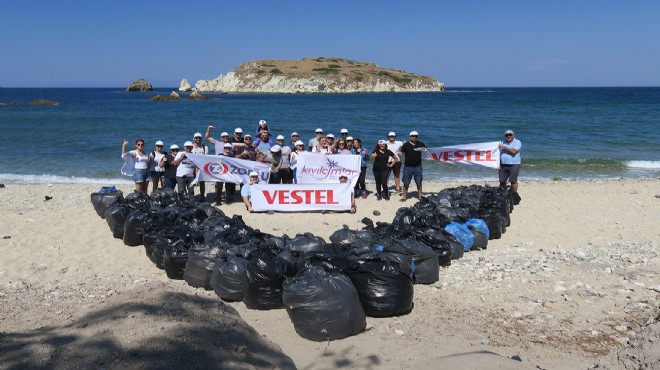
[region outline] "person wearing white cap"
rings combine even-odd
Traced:
[[[192,154],[197,154],[208,155],[209,151],[208,146],[202,143],[202,134],[198,132],[194,134]],[[200,181],[199,183],[200,195],[203,202],[205,198],[205,182]],[[198,170],[196,168],[195,172]]]
[[[249,176],[249,183],[241,187],[241,196],[248,212],[252,213],[253,211],[251,204],[252,186],[260,182],[259,174],[255,171],[251,171],[248,176]]]
[[[290,143],[286,145],[291,149],[292,153],[293,152],[296,150],[295,143],[297,141],[300,139],[299,135],[297,132],[293,132],[291,135]]]
[[[244,159],[249,160],[256,160],[256,148],[253,144],[252,137],[249,133],[244,136],[244,143],[234,143],[234,153],[236,158]]]
[[[377,147],[373,151],[370,158],[374,161],[373,166],[373,173],[376,184],[376,194],[377,200],[385,199],[386,200],[390,200],[389,191],[387,187],[387,178],[389,174],[389,170],[398,160],[396,155],[388,149],[387,150],[386,140],[379,140]]]
[[[166,152],[164,157],[161,160],[159,166],[165,169],[163,176],[165,183],[165,187],[169,189],[175,189],[176,185],[176,176],[177,166],[173,164],[174,160],[177,155],[179,150],[179,146],[173,143],[170,147],[170,153]]]
[[[239,127],[234,130],[234,138],[233,136],[230,140],[231,143],[243,143],[244,141],[244,139],[242,135],[243,132],[241,128]]]
[[[340,131],[340,133],[342,137],[342,138],[347,139],[349,131],[348,133],[348,130],[346,128],[342,128]]]
[[[187,154],[192,154],[193,144],[190,140],[184,143],[184,152],[179,152],[173,162],[174,165],[177,166],[176,178],[177,182],[177,189],[180,199],[188,198],[190,200],[194,200],[194,185],[191,185],[195,177],[196,166],[187,156]]]
[[[276,145],[281,148],[281,167],[279,172],[281,183],[285,184],[289,184],[293,183],[293,180],[290,166],[290,162],[291,148],[284,144],[284,136],[279,134],[276,138]]]
[[[264,130],[260,132],[260,136],[255,139],[254,144],[258,151],[268,154],[269,149],[275,144],[270,136],[270,135],[269,131]]]
[[[314,152],[318,146],[320,142],[321,138],[323,138],[323,129],[319,128],[318,127],[315,131],[315,137],[309,140],[308,145],[308,151]]]
[[[500,164],[499,175],[500,187],[505,187],[507,180],[511,182],[511,186],[515,192],[518,192],[518,179],[521,163],[520,151],[522,147],[521,141],[515,138],[515,133],[511,130],[507,130],[505,133],[505,138],[499,143],[500,153]]]
[[[403,142],[399,140],[396,140],[396,132],[389,132],[388,135],[387,148],[398,156],[397,153],[399,153],[403,144]],[[390,173],[394,175],[395,191],[397,192],[401,192],[400,178],[401,164],[400,158],[395,165],[391,167]],[[389,181],[389,175],[388,177],[388,183]]]
[[[269,152],[265,160],[271,164],[269,181],[267,182],[270,184],[277,184],[281,183],[281,175],[280,170],[282,166],[282,149],[280,145],[275,145],[269,148]]]
[[[424,143],[418,140],[419,135],[417,131],[412,131],[409,135],[409,141],[405,142],[404,143],[398,156],[405,155],[403,174],[403,180],[404,188],[401,201],[406,202],[409,186],[413,177],[417,187],[418,199],[421,200],[423,195],[422,190],[423,171],[422,166],[422,152],[426,151],[426,147]]]
[[[215,201],[216,205],[222,205],[222,191],[224,182],[216,181],[215,184]],[[235,193],[236,189],[235,183],[229,182],[226,185],[226,192],[225,199],[227,204],[230,204],[232,202],[232,198]],[[234,157],[232,144],[227,142],[223,144],[223,153],[218,154],[219,156]]]
[[[330,133],[326,135],[326,140],[329,147],[332,148],[333,152],[334,152],[336,141],[334,134]]]
[[[158,189],[159,183],[161,188],[165,188],[165,183],[163,175],[165,170],[164,168],[160,166],[160,162],[166,154],[163,150],[164,143],[159,139],[155,144],[155,150],[150,153],[150,172],[152,183],[152,193]]]
[[[262,120],[259,121],[258,126],[255,133],[256,133],[256,137],[257,139],[261,137],[261,133],[262,131],[266,131],[268,132],[268,136],[269,140],[272,134],[268,127],[268,125],[266,121],[262,119]],[[255,145],[259,145],[258,144],[255,139]]]
[[[227,132],[221,132],[221,140],[219,141],[211,136],[211,131],[215,129],[215,126],[209,125],[207,128],[205,136],[206,140],[214,146],[215,154],[218,155],[224,154],[224,144],[231,143],[230,137]],[[208,154],[208,148],[207,151],[205,154]],[[202,152],[198,154],[203,154]],[[199,153],[194,153],[197,154]]]
[[[297,183],[297,160],[298,156],[302,153],[305,152],[304,146],[304,142],[300,140],[298,140],[294,143],[295,147],[295,150],[291,153],[290,158],[290,163],[292,176],[294,183]]]
[[[135,190],[147,194],[149,174],[149,157],[144,150],[145,142],[143,139],[139,138],[135,140],[135,150],[126,151],[126,147],[130,141],[124,139],[122,146],[122,158],[125,162],[121,169],[121,173],[128,176],[131,176],[135,184],[136,188]]]
[[[351,136],[347,136],[345,139],[347,144],[347,148],[354,154],[355,154],[354,149],[353,151],[354,145],[354,138]]]

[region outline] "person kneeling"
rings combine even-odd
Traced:
[[[257,172],[253,171],[249,173],[249,184],[245,185],[241,187],[241,195],[244,202],[249,213],[254,213],[251,203],[252,186],[259,183],[259,176]]]

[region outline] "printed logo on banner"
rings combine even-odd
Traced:
[[[203,171],[212,176],[216,177],[221,176],[229,172],[229,170],[228,166],[223,163],[216,163],[211,162],[206,164],[205,164],[203,168]]]
[[[325,161],[321,167],[309,167],[305,164],[301,170],[302,174],[306,174],[311,175],[311,177],[318,180],[322,180],[326,179],[330,177],[338,177],[341,175],[345,175],[349,178],[359,175],[359,171],[354,171],[349,169],[343,168],[339,166],[338,162],[326,157],[325,156]]]

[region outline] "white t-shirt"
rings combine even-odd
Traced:
[[[159,153],[154,151],[154,159],[151,166],[150,170],[152,171],[159,172],[164,172],[165,168],[159,166],[160,162],[165,155],[165,153]]]
[[[283,146],[282,149],[282,157],[281,161],[282,165],[281,168],[289,168],[291,167],[290,158],[291,154],[291,150],[292,149],[287,146]]]
[[[186,156],[180,163],[177,168],[176,175],[178,177],[194,177],[195,164]],[[180,158],[185,154],[182,152],[177,154],[176,161]]]
[[[130,152],[132,152],[135,159],[134,165],[134,169],[139,170],[144,170],[148,169],[149,158],[148,154],[147,156],[142,156],[138,155],[137,151],[134,150]]]
[[[396,157],[398,160],[400,159],[397,153],[401,150],[403,143],[404,142],[396,140],[392,143],[388,139],[386,144],[388,149],[393,152]],[[390,157],[389,161],[387,162],[391,162],[394,160]]]

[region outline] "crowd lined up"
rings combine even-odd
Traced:
[[[397,140],[396,132],[389,132],[386,140],[379,140],[372,150],[364,149],[362,139],[350,137],[348,129],[342,129],[338,138],[331,134],[325,134],[322,128],[315,129],[315,136],[306,143],[302,141],[298,132],[293,132],[287,139],[282,135],[276,135],[270,130],[266,121],[261,119],[253,136],[239,128],[235,129],[232,136],[227,132],[222,132],[219,139],[212,137],[215,126],[208,126],[204,137],[200,132],[193,134],[193,141],[185,141],[182,152],[177,144],[170,145],[170,152],[164,151],[164,143],[160,140],[155,143],[155,149],[149,153],[145,148],[145,142],[142,138],[135,141],[135,150],[127,151],[128,141],[124,141],[122,148],[122,158],[127,161],[131,159],[132,168],[122,170],[124,174],[131,175],[136,185],[136,190],[147,193],[149,182],[152,182],[152,192],[160,188],[176,189],[181,196],[190,198],[194,197],[194,186],[191,185],[199,169],[185,154],[210,154],[208,146],[203,143],[203,138],[215,148],[216,155],[226,156],[270,164],[269,184],[291,184],[296,182],[297,158],[304,151],[324,154],[359,155],[361,159],[361,169],[359,178],[354,188],[357,197],[367,197],[366,176],[368,162],[373,161],[373,174],[376,186],[375,193],[378,200],[390,200],[390,192],[387,185],[390,175],[394,176],[395,191],[401,194],[402,202],[407,199],[409,185],[414,178],[416,184],[418,197],[422,197],[422,152],[426,150],[425,144],[417,139],[419,135],[416,131],[410,132],[408,141]],[[222,192],[224,187],[226,204],[236,200],[236,183],[215,182],[215,204],[222,205]],[[204,199],[206,195],[206,186],[202,181],[199,185],[200,196]],[[401,175],[403,171],[403,190],[401,184]]]

